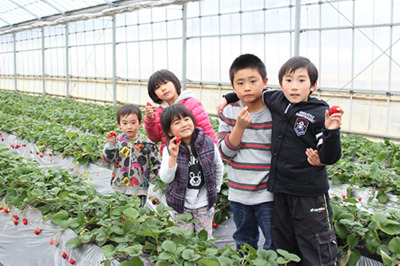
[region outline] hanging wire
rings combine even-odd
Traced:
[[[393,47],[396,43],[400,41],[400,38],[399,38],[390,46],[385,50],[370,63],[365,67],[356,75],[341,88],[333,95],[326,100],[327,101],[335,96],[349,84],[360,75],[373,64],[383,55],[386,54],[387,51]]]
[[[400,64],[393,59],[390,55],[386,54],[387,49],[385,51],[378,45],[366,34],[360,29],[356,27],[356,25],[341,12],[329,1],[326,2],[332,6],[330,7],[332,7],[345,19],[356,29],[365,37],[377,48],[387,56],[388,56],[390,60],[394,62],[396,65],[400,67]]]
[[[385,50],[384,50],[379,46],[370,38],[360,29],[356,27],[354,23],[350,20],[341,12],[329,1],[325,1],[332,7],[344,18],[356,29],[364,36],[375,46],[381,51],[381,54],[378,56],[370,63],[365,67],[356,75],[352,77],[350,81],[349,81],[337,91],[332,95],[328,98],[325,100],[328,101],[334,97],[348,85],[353,81],[367,69],[373,64],[383,55],[384,55],[388,56],[390,60],[400,67],[399,63],[396,62],[391,56],[386,53],[389,50],[399,41],[400,41],[400,38],[393,43]]]

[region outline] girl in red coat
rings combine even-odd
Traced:
[[[201,127],[205,132],[205,134],[211,137],[216,144],[217,140],[216,134],[210,122],[208,115],[199,100],[193,97],[192,91],[183,91],[181,94],[181,85],[177,77],[171,72],[171,71],[163,69],[165,70],[160,70],[151,75],[148,84],[148,93],[150,97],[155,103],[160,104],[160,106],[154,110],[152,106],[148,105],[145,110],[145,115],[144,122],[147,135],[152,142],[161,142],[161,149],[160,147],[161,154],[166,144],[167,139],[162,130],[160,120],[161,113],[164,108],[177,103],[181,103],[189,109],[196,119],[196,127]]]

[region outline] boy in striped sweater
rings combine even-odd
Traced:
[[[238,250],[242,244],[248,244],[258,250],[259,231],[260,227],[265,238],[264,249],[272,249],[271,228],[273,209],[273,194],[267,190],[267,181],[269,176],[271,157],[272,118],[269,110],[263,102],[262,94],[267,85],[266,69],[264,63],[256,56],[249,54],[244,54],[235,59],[229,70],[230,80],[234,91],[240,100],[234,103],[227,105],[219,116],[218,146],[221,154],[227,161],[229,194],[230,206],[236,227],[233,237]]]

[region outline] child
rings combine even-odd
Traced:
[[[196,126],[202,128],[208,136],[209,136],[213,139],[214,143],[217,143],[217,138],[214,130],[210,122],[210,120],[200,101],[193,97],[192,91],[183,91],[181,94],[181,85],[177,77],[171,72],[167,70],[160,70],[151,75],[148,84],[148,93],[151,99],[156,103],[161,105],[153,111],[152,106],[147,106],[145,110],[146,115],[144,119],[145,127],[147,135],[154,143],[161,141],[161,154],[167,141],[167,137],[163,133],[161,128],[160,117],[162,110],[166,107],[176,103],[182,103],[190,110],[196,119]]]
[[[271,171],[267,189],[274,193],[273,242],[274,248],[286,250],[299,255],[301,259],[301,265],[336,265],[337,247],[336,236],[332,221],[333,215],[328,191],[329,187],[326,169],[324,166],[314,167],[307,162],[306,150],[310,148],[317,149],[321,162],[325,164],[333,164],[338,161],[341,155],[340,134],[340,128],[343,111],[339,106],[337,112],[329,116],[327,103],[323,101],[309,96],[317,87],[318,72],[315,66],[306,58],[297,56],[288,60],[281,68],[279,72],[279,81],[282,91],[272,90],[263,92],[263,99],[271,111],[274,125],[272,139],[273,141]],[[235,101],[228,95],[226,96],[228,102]]]
[[[259,231],[260,227],[265,238],[264,249],[272,249],[271,227],[273,211],[273,194],[267,190],[267,182],[270,170],[272,125],[271,113],[262,101],[262,93],[267,85],[266,69],[262,61],[256,56],[249,54],[244,54],[235,59],[229,70],[231,85],[240,100],[227,106],[219,116],[218,145],[222,156],[227,160],[228,168],[228,179],[230,207],[236,227],[233,238],[239,251],[241,245],[248,244],[258,250]]]
[[[197,233],[204,229],[208,232],[208,238],[212,238],[212,224],[214,212],[214,205],[217,200],[217,194],[220,190],[222,182],[223,172],[223,164],[216,145],[210,137],[206,135],[203,129],[199,127],[195,128],[195,119],[192,113],[182,104],[175,104],[163,109],[161,116],[161,124],[163,131],[167,137],[168,141],[163,153],[160,174],[160,179],[167,184],[166,191],[166,196],[167,204],[173,208],[172,217],[174,220],[183,214],[190,213],[194,219],[198,220],[201,224],[184,224],[178,221],[177,226],[188,228],[191,231]]]
[[[118,191],[127,195],[137,195],[141,200],[141,207],[143,207],[146,201],[148,187],[150,182],[154,179],[154,176],[158,176],[159,169],[161,164],[159,157],[157,146],[148,140],[144,140],[142,136],[137,134],[138,130],[142,123],[142,114],[140,109],[136,105],[129,104],[121,107],[117,113],[117,124],[123,133],[117,136],[115,132],[108,132],[105,136],[108,142],[105,146],[102,157],[105,162],[114,164],[111,180],[111,185],[114,191]],[[150,172],[151,170],[154,175],[152,178]]]

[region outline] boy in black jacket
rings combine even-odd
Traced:
[[[281,90],[268,90],[263,92],[263,100],[271,111],[273,123],[272,142],[272,159],[270,176],[267,185],[269,190],[274,193],[274,212],[272,230],[273,247],[277,249],[283,249],[296,254],[301,258],[300,264],[309,266],[320,265],[336,265],[337,248],[336,237],[333,225],[333,217],[329,194],[328,195],[329,185],[325,166],[312,167],[307,160],[306,150],[310,148],[317,149],[321,162],[325,164],[333,164],[339,160],[341,155],[340,133],[343,111],[339,106],[336,113],[329,115],[327,103],[323,101],[309,96],[317,87],[318,72],[313,63],[307,58],[297,56],[288,60],[281,68],[279,72],[279,79]],[[228,102],[234,101],[234,94],[229,94],[225,97]]]

